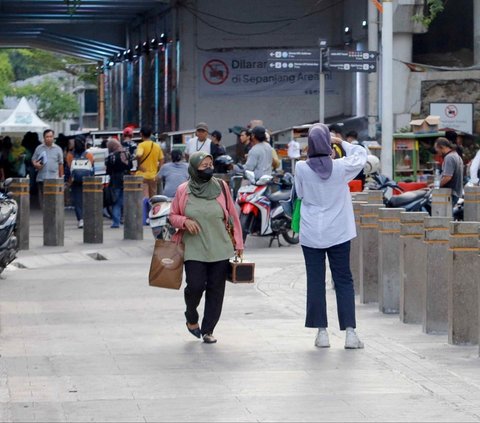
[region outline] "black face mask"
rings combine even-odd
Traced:
[[[208,168],[204,170],[198,170],[198,176],[201,180],[205,182],[209,182],[212,178],[214,173],[214,169],[210,168]]]

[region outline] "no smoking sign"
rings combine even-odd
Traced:
[[[447,105],[445,109],[445,116],[448,118],[453,119],[457,117],[459,112],[457,107],[454,105]]]
[[[203,76],[206,82],[212,85],[220,85],[227,81],[229,74],[229,69],[227,65],[223,60],[214,59],[209,61],[204,65],[203,70]]]

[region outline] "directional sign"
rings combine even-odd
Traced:
[[[369,51],[350,51],[328,50],[325,58],[324,65],[326,70],[334,71],[353,72],[376,72],[377,68],[378,53]]]
[[[291,50],[279,49],[269,51],[267,61],[267,67],[269,71],[292,71],[306,70],[304,71],[312,70],[316,68],[319,69],[320,63],[320,51],[317,49],[307,49]]]

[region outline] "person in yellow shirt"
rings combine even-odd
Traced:
[[[151,140],[152,130],[149,128],[145,127],[141,129],[140,134],[142,138],[142,142],[138,145],[136,155],[138,163],[137,167],[138,169],[136,173],[137,176],[142,176],[144,180],[143,186],[144,196],[146,198],[150,198],[157,194],[157,175],[164,161],[164,155],[162,150],[158,144]]]

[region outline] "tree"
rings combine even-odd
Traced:
[[[10,84],[13,79],[13,75],[14,75],[12,67],[9,58],[8,54],[4,51],[0,51],[0,106],[2,106],[4,97],[9,94],[10,88]]]
[[[31,49],[10,49],[8,53],[14,74],[14,81],[24,80],[35,76],[66,69],[67,60],[64,56],[43,50]]]
[[[423,14],[419,14],[414,16],[414,20],[420,23],[427,28],[429,28],[434,19],[441,13],[444,11],[445,5],[448,0],[426,0],[425,11]]]
[[[35,101],[38,107],[38,113],[40,117],[50,121],[59,121],[77,116],[80,110],[76,96],[72,94],[63,91],[61,81],[56,81],[52,79],[46,79],[38,85],[29,85],[14,88],[12,94],[17,97],[25,97]]]

